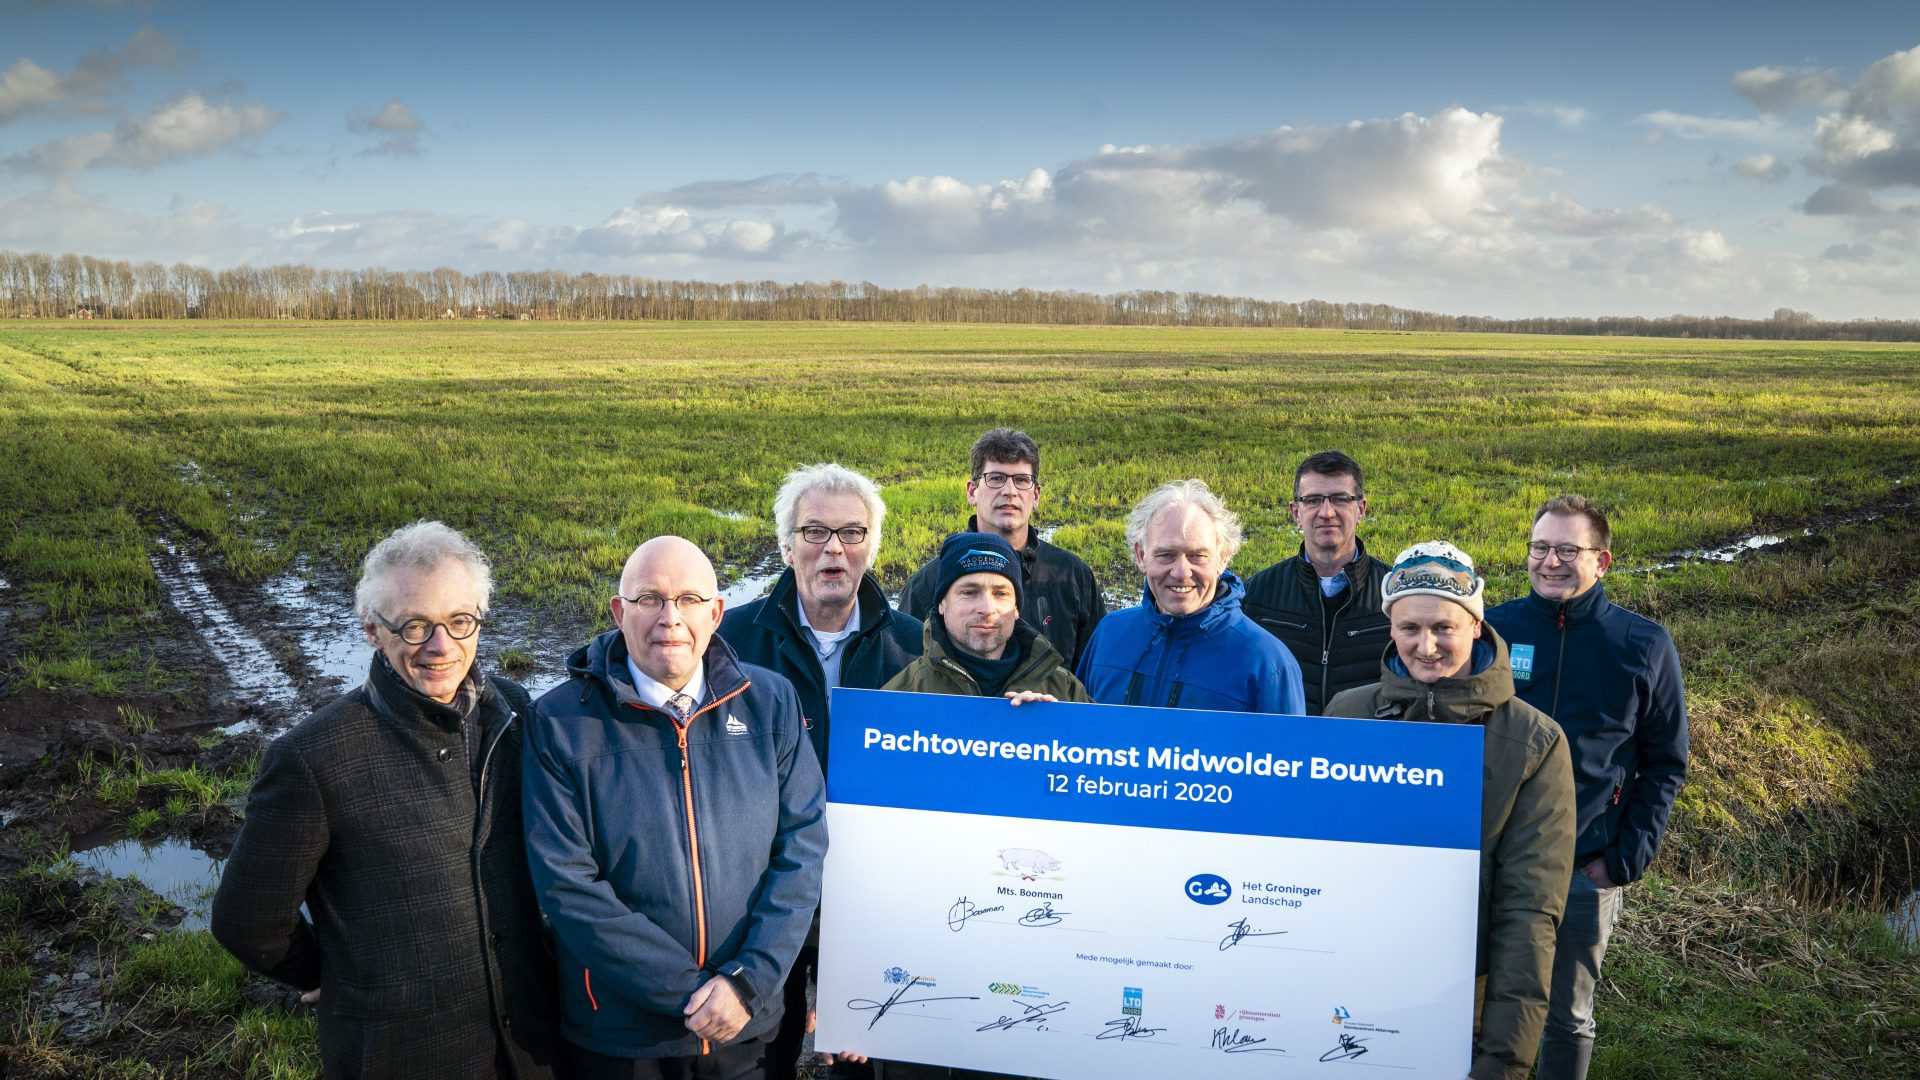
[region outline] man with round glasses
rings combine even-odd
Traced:
[[[317,1002],[321,1067],[327,1077],[547,1077],[555,1074],[560,1045],[552,996],[554,969],[530,881],[521,820],[521,743],[529,696],[510,680],[482,675],[473,660],[492,585],[488,561],[468,539],[440,522],[424,521],[397,530],[367,553],[356,595],[356,610],[374,652],[366,681],[269,743],[211,913],[213,935],[250,969],[300,989]]]
[[[1476,950],[1476,995],[1470,1073],[1471,1080],[1524,1080],[1534,1060],[1546,1014],[1553,939],[1573,856],[1574,796],[1565,736],[1545,714],[1516,697],[1506,642],[1484,622],[1484,583],[1469,556],[1445,541],[1429,541],[1403,550],[1382,582],[1382,610],[1389,617],[1393,647],[1380,663],[1376,683],[1342,692],[1328,703],[1326,716],[1473,725],[1483,728],[1482,822]]]
[[[1556,496],[1537,508],[1526,563],[1531,593],[1488,611],[1488,622],[1511,642],[1515,684],[1522,699],[1552,716],[1569,738],[1577,796],[1577,837],[1565,918],[1559,928],[1553,968],[1552,999],[1539,1059],[1542,1080],[1579,1080],[1586,1075],[1595,1040],[1594,997],[1602,961],[1622,907],[1622,887],[1642,877],[1659,848],[1687,768],[1688,734],[1685,696],[1677,652],[1667,631],[1654,621],[1611,604],[1600,581],[1611,566],[1609,523],[1601,507],[1583,495]]]
[[[610,605],[616,624],[568,658],[569,679],[540,698],[529,726],[524,787],[528,853],[540,901],[557,937],[563,1026],[573,1076],[587,1080],[638,1080],[668,1076],[734,1080],[760,1076],[783,1009],[782,989],[814,916],[826,843],[823,785],[792,684],[776,673],[740,660],[715,631],[725,612],[712,564],[694,543],[665,535],[642,543],[629,557]]]
[[[1368,554],[1356,531],[1367,511],[1361,466],[1342,451],[1328,450],[1306,457],[1297,468],[1289,513],[1303,535],[1300,552],[1253,575],[1248,581],[1244,613],[1286,645],[1303,671],[1307,712],[1316,716],[1336,693],[1374,681],[1387,639],[1387,621],[1380,608],[1380,587],[1388,566]]]
[[[1030,523],[1041,496],[1040,449],[1028,434],[1009,428],[997,428],[984,433],[972,446],[965,499],[975,509],[964,530],[995,533],[1005,539],[1020,556],[1025,584],[1025,604],[1020,617],[1043,635],[1073,670],[1099,621],[1106,613],[1106,604],[1089,566],[1077,556],[1041,539]],[[900,611],[923,621],[935,613],[940,561],[937,553],[911,577],[900,595]]]

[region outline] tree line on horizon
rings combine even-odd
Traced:
[[[225,269],[0,250],[0,318],[416,320],[480,318],[539,320],[925,322],[1145,326],[1256,327],[1892,342],[1920,340],[1920,320],[1823,321],[1806,312],[1781,307],[1766,319],[1692,315],[1500,318],[1443,314],[1376,303],[1272,300],[1169,290],[1137,290],[1106,294],[1077,291],[920,286],[898,289],[862,282],[710,282],[547,270],[465,272],[445,267],[424,271],[319,268],[295,264]]]

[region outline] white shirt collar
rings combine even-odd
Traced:
[[[841,631],[833,632],[822,631],[814,628],[808,619],[804,604],[796,596],[796,606],[800,623],[830,652],[832,645],[850,636],[860,629],[860,611],[857,598],[846,626]]]
[[[705,696],[704,659],[682,689],[677,692],[650,677],[640,670],[629,655],[626,662],[636,693],[647,704],[657,709],[664,709],[667,702],[677,693],[685,694],[692,699],[697,707]]]

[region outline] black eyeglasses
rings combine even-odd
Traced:
[[[1328,495],[1314,494],[1295,497],[1294,502],[1308,510],[1317,510],[1330,502],[1336,509],[1344,509],[1361,501],[1362,496],[1341,493]]]
[[[421,617],[410,618],[396,625],[376,612],[369,612],[386,630],[397,635],[407,644],[420,645],[430,640],[437,628],[444,628],[451,640],[464,640],[472,637],[479,629],[483,620],[480,616],[468,613],[457,613],[441,623]]]
[[[976,481],[994,489],[1004,488],[1010,482],[1017,491],[1028,491],[1037,485],[1037,478],[1030,474],[1007,474],[999,472],[985,472],[974,478]]]
[[[620,596],[623,601],[634,606],[644,613],[649,615],[657,614],[670,600],[681,614],[689,614],[703,605],[711,603],[715,598],[701,596],[696,593],[685,593],[669,598],[657,593],[644,592],[634,597]]]
[[[1528,543],[1528,551],[1531,558],[1544,560],[1550,552],[1556,554],[1562,562],[1569,562],[1575,559],[1583,552],[1605,550],[1598,547],[1588,547],[1572,544],[1551,544],[1540,541],[1536,541]]]
[[[863,543],[870,530],[865,526],[844,526],[836,529],[821,525],[804,525],[793,530],[809,543],[823,545],[832,537],[837,536],[844,546],[857,546]]]

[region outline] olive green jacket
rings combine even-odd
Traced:
[[[1008,679],[1003,692],[1030,691],[1049,694],[1062,701],[1088,703],[1092,700],[1085,688],[1067,667],[1056,648],[1028,624],[1020,622],[1016,627],[1014,640],[1020,644],[1022,659]],[[924,652],[883,686],[883,690],[971,696],[981,696],[981,690],[972,675],[948,655],[945,635],[935,631],[935,623],[940,617],[937,612],[927,619],[923,632]]]
[[[1569,751],[1559,725],[1515,696],[1507,645],[1488,625],[1482,624],[1483,641],[1476,643],[1472,674],[1425,685],[1409,678],[1390,644],[1382,663],[1382,682],[1342,692],[1329,703],[1325,716],[1471,724],[1485,727],[1476,973],[1476,1023],[1472,1080],[1525,1080],[1535,1058],[1547,1014],[1552,958],[1573,865],[1576,815]]]

